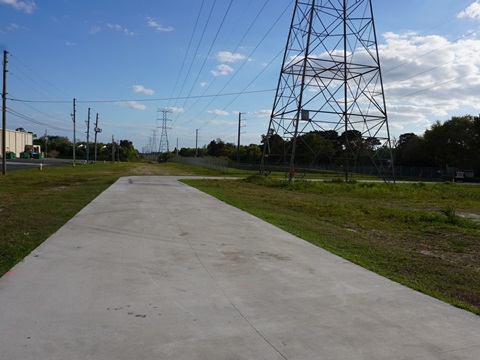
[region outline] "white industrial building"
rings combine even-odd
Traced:
[[[6,129],[6,153],[12,152],[16,154],[14,155],[18,158],[20,154],[25,151],[25,145],[33,145],[33,135],[32,133],[16,131]],[[4,129],[0,129],[0,157],[3,158],[4,154],[2,153],[3,149],[2,138],[3,140],[2,131]]]

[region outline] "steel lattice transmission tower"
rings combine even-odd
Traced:
[[[162,114],[162,119],[161,117],[162,124],[161,129],[161,133],[159,145],[159,153],[169,152],[169,146],[167,130],[171,129],[172,128],[168,127],[168,122],[171,121],[168,117],[168,113],[171,113],[172,111],[168,109],[158,109],[157,112],[161,112]]]
[[[297,0],[295,6],[267,134],[263,139],[264,145],[261,172],[270,171],[269,167],[281,165],[289,174],[290,181],[294,182],[295,166],[310,170],[319,167],[321,163],[338,166],[349,181],[349,173],[368,161],[370,168],[385,179],[393,175],[393,166],[387,115],[371,0]]]

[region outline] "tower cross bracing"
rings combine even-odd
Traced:
[[[262,171],[270,165],[283,166],[289,173],[289,178],[293,181],[295,167],[301,166],[310,169],[318,167],[319,163],[341,164],[348,180],[349,173],[367,157],[377,173],[385,178],[392,174],[393,164],[391,160],[390,139],[380,63],[371,0],[317,0],[303,1],[297,0],[295,6],[267,134],[264,139],[264,152],[262,160]]]

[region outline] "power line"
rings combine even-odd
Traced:
[[[45,122],[34,119],[26,115],[20,113],[10,108],[7,108],[6,111],[12,115],[24,120],[28,121],[37,125],[45,126],[52,129],[62,131],[70,131],[66,129],[54,126]]]
[[[254,48],[250,53],[245,59],[238,70],[232,76],[222,88],[220,91],[220,93],[224,90],[239,73],[252,56],[255,53],[266,38],[271,32],[290,7],[293,1],[291,1],[267,31]],[[281,50],[260,72],[243,90],[240,94],[247,93],[246,90],[273,62],[277,59],[279,55],[283,53],[284,49],[282,48]],[[216,98],[214,98],[194,117],[186,123],[189,123],[194,120],[209,107]],[[174,126],[178,119],[178,115],[173,124]],[[231,101],[224,109],[230,105],[234,101]],[[237,96],[234,100],[235,100],[239,97]],[[212,120],[216,118],[216,115]],[[243,36],[242,40],[245,38]]]
[[[177,102],[180,98],[180,95],[182,92],[186,83],[188,76],[189,75],[196,57],[200,46],[206,31],[206,29],[210,21],[216,2],[216,0],[213,3],[204,27],[199,41],[191,61],[186,75],[183,82],[180,90],[178,93],[177,100],[175,100],[174,107],[175,107]]]
[[[433,67],[411,76],[394,82],[390,82],[386,88],[387,90],[389,86],[390,86],[394,84],[401,83],[405,81],[410,80],[416,77],[423,75],[427,73],[445,66],[450,64],[454,64],[456,62],[460,59],[471,56],[473,54],[480,52],[480,48],[479,50],[472,51],[472,52],[463,56],[459,57],[452,61]],[[474,73],[473,71],[472,73],[468,75],[470,75]]]
[[[27,103],[22,104],[37,112],[41,114],[56,120],[61,121],[65,121],[65,119],[60,119],[53,116],[45,113],[36,108],[33,107]],[[12,96],[13,97],[8,100],[16,101],[18,101],[20,102],[17,98],[10,94],[10,96]]]
[[[96,100],[77,100],[77,103],[118,103],[131,101],[140,102],[164,101],[168,101],[176,99],[185,99],[218,97],[235,96],[249,94],[267,92],[275,91],[277,89],[264,89],[260,90],[257,90],[238,92],[210,94],[208,95],[194,95],[175,98],[160,98],[140,99],[136,99]],[[13,98],[8,98],[8,100],[20,102],[25,103],[71,103],[71,100],[52,101],[46,100],[17,99]]]
[[[261,72],[248,84],[244,87],[244,91],[254,82],[255,82],[260,75],[284,52],[284,49],[282,49],[270,62],[267,66],[265,66]],[[224,110],[230,106],[238,97],[240,95],[238,95],[227,104],[222,110]],[[215,116],[215,117],[208,121],[203,124],[203,125],[199,127],[200,129],[204,127],[209,123],[215,119],[218,115]]]
[[[13,58],[41,80],[60,93],[68,97],[73,97],[67,93],[56,86],[52,84],[52,83],[45,79],[27,65],[18,57],[13,54],[10,56]],[[29,77],[26,73],[20,70],[16,65],[16,63],[12,63],[12,65],[18,69],[25,75]],[[58,98],[59,97],[55,95],[46,89],[44,88],[47,92],[49,92],[54,96]],[[32,79],[30,78],[32,82],[37,83]],[[43,86],[38,84],[36,85],[38,85],[43,88]]]
[[[176,81],[173,89],[171,97],[173,98],[174,95],[177,88],[180,77],[183,71],[186,60],[190,51],[191,46],[197,27],[204,4],[205,0],[202,0],[201,6],[197,15],[197,17],[189,42],[185,55],[183,58],[182,64],[179,72],[179,76],[176,77]],[[168,103],[167,106],[169,105]]]
[[[468,77],[472,75],[472,73],[471,73],[452,79],[448,80],[444,82],[437,84],[431,86],[423,89],[418,90],[409,94],[404,95],[390,100],[393,101],[398,100],[406,97],[410,97],[419,93],[421,93],[432,89],[449,83],[454,82],[461,79]]]
[[[247,30],[242,37],[232,52],[230,58],[226,62],[228,63],[233,56],[241,45],[248,34],[253,27],[256,22],[265,8],[269,1],[270,0],[266,0],[262,7],[255,18],[251,23]],[[225,88],[233,79],[243,67],[243,66],[250,58],[253,53],[252,51],[249,56],[245,57],[245,60],[239,69],[233,75],[227,83],[221,90],[220,92],[224,90]],[[215,82],[218,77],[215,77],[211,83],[206,87],[202,94],[202,95],[206,93]],[[276,20],[274,24],[267,33],[268,34],[281,17],[282,17],[286,10],[285,10],[280,17]],[[260,43],[265,39],[266,34],[255,48],[256,50]],[[192,107],[193,109],[200,99],[197,99],[196,103]],[[175,121],[175,123],[178,119],[178,115]],[[210,102],[207,106],[208,106],[212,103]],[[198,113],[195,118],[199,116]],[[204,109],[200,112],[202,112],[206,109]]]
[[[227,17],[233,2],[233,0],[230,0],[230,2],[221,22],[219,28],[218,28],[214,38],[213,39],[207,54],[205,57],[201,67],[199,71],[198,72],[197,76],[192,84],[192,86],[187,97],[184,102],[185,103],[182,105],[182,109],[186,104],[190,97],[191,93],[192,93],[201,73],[203,70],[205,66],[207,59],[208,59],[214,45],[222,28]],[[179,114],[176,118],[175,123],[178,118]]]

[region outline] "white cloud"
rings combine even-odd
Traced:
[[[467,18],[475,20],[479,20],[480,18],[480,0],[477,0],[469,6],[463,11],[458,14],[458,18]]]
[[[155,21],[153,18],[149,17],[147,17],[147,22],[148,26],[154,28],[156,31],[161,32],[170,32],[174,31],[174,28],[171,26],[163,26]]]
[[[123,101],[121,102],[116,102],[115,104],[122,107],[129,107],[133,109],[140,110],[145,110],[146,108],[146,106],[135,101]]]
[[[172,107],[168,107],[164,109],[173,113],[184,113],[185,111],[185,109],[183,108]]]
[[[213,110],[209,110],[208,113],[213,114],[217,116],[228,116],[229,114],[228,112],[221,110],[215,109]]]
[[[27,13],[31,13],[35,10],[37,6],[36,7],[35,1],[31,0],[26,0],[22,1],[16,0],[0,0],[0,4],[6,4],[12,6],[17,10],[26,12]]]
[[[202,82],[201,84],[200,82],[200,87],[205,87],[209,85],[210,84],[206,82]]]
[[[108,23],[107,26],[111,29],[113,29],[126,35],[131,36],[132,36],[136,34],[134,32],[129,30],[118,24],[112,24]]]
[[[66,43],[65,41],[66,46],[71,47],[78,45],[77,44],[73,42],[67,40]]]
[[[226,51],[222,51],[224,52],[217,52],[216,57],[219,62],[226,63],[232,63],[237,61],[244,60],[246,57],[244,55],[237,53],[233,53]]]
[[[414,33],[397,34],[391,33],[385,33],[385,44],[379,45],[379,53],[382,64],[383,76],[390,127],[394,130],[423,131],[436,120],[446,119],[454,115],[465,115],[471,112],[475,113],[480,111],[480,103],[477,95],[480,91],[480,40],[472,39],[464,39],[460,41],[452,42],[440,36],[420,36]]]
[[[148,95],[154,95],[154,90],[145,88],[144,86],[140,85],[134,85],[130,88],[136,93],[142,93]]]
[[[224,76],[229,74],[234,71],[231,67],[225,64],[221,64],[216,67],[216,70],[212,70],[211,73],[215,76]]]
[[[249,113],[252,117],[259,118],[270,118],[272,110],[260,110],[253,112]]]
[[[90,35],[93,35],[101,31],[101,27],[97,26],[92,26],[89,32]]]

